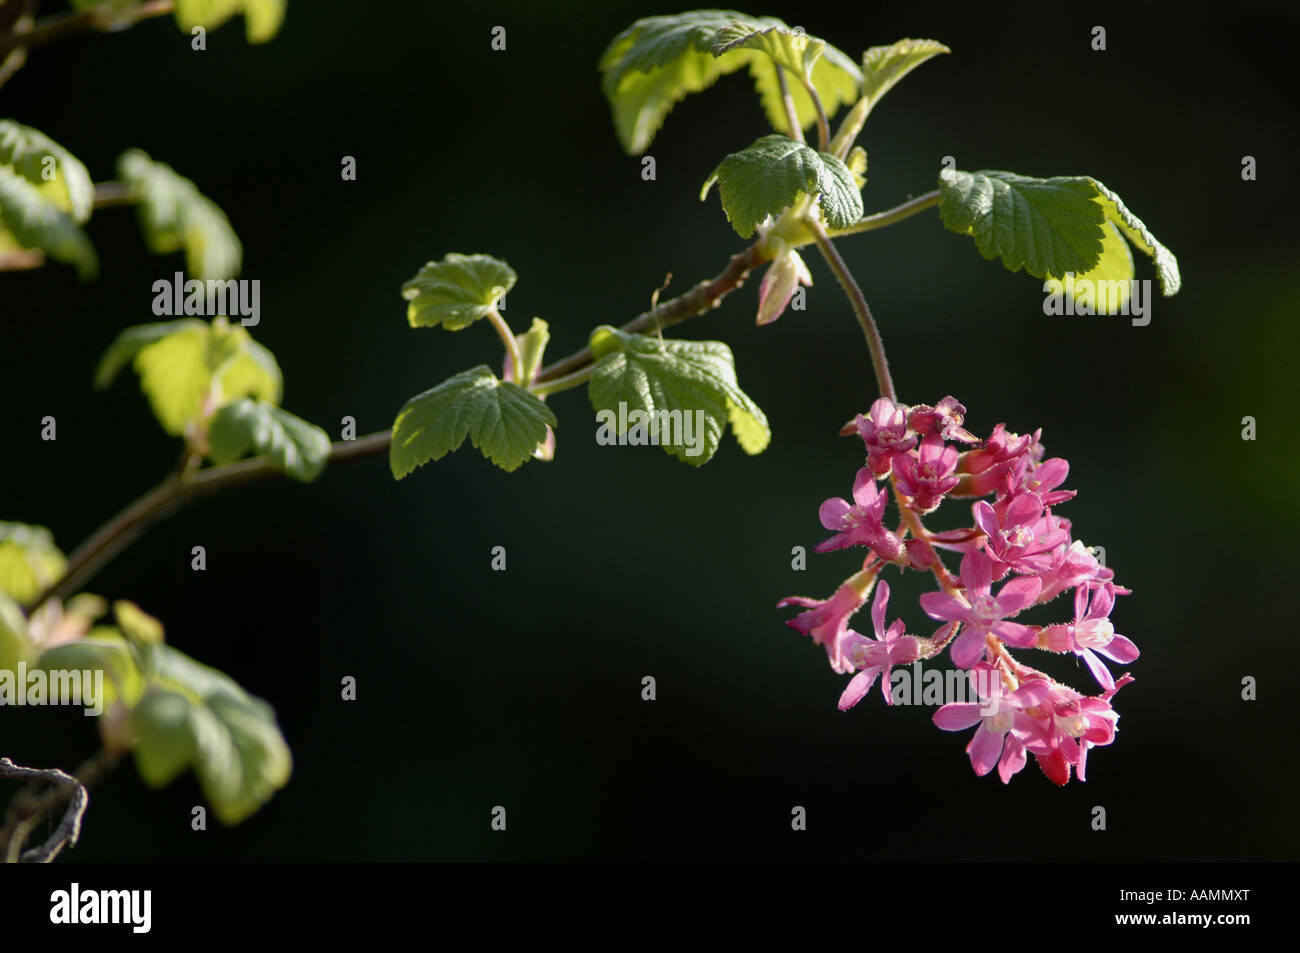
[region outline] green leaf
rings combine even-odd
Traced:
[[[0,592],[8,595],[21,604],[29,604],[62,576],[67,562],[63,554],[55,545],[52,534],[46,527],[0,521]]]
[[[416,276],[402,286],[402,296],[408,303],[408,321],[412,327],[434,327],[441,324],[448,330],[461,330],[491,312],[502,298],[515,284],[517,276],[507,263],[490,256],[481,254],[468,255],[449,253],[440,261],[430,261],[417,272]]]
[[[45,194],[56,206],[70,213],[77,223],[84,223],[90,216],[93,204],[94,186],[86,167],[62,146],[37,130],[9,120],[0,120],[0,166],[9,166],[18,175],[33,185],[49,188]]]
[[[1098,192],[1098,200],[1109,224],[1135,246],[1153,259],[1163,296],[1173,296],[1181,289],[1181,278],[1177,260],[1171,251],[1160,243],[1141,221],[1129,211],[1117,194],[1098,181],[1090,178]],[[1130,259],[1126,278],[1132,278],[1133,271]]]
[[[721,76],[747,67],[754,79],[765,113],[775,129],[788,132],[775,63],[763,50],[746,48],[728,49],[715,58],[712,52],[720,31],[746,28],[752,31],[788,27],[781,20],[771,17],[752,17],[730,10],[699,10],[675,15],[642,18],[616,36],[601,57],[602,87],[612,109],[616,131],[625,150],[633,154],[643,153],[675,104],[689,94],[708,88]],[[812,68],[812,80],[829,115],[856,98],[862,75],[854,61],[829,44]],[[817,117],[811,99],[802,87],[794,83],[791,91],[800,125],[807,128]]]
[[[556,426],[556,419],[552,411],[535,395],[513,383],[500,381],[488,367],[481,365],[451,377],[438,386],[411,399],[400,411],[394,424],[389,463],[395,478],[400,479],[427,462],[438,460],[461,445],[468,435],[474,447],[507,472],[515,470],[530,457],[547,435],[547,425]]]
[[[800,77],[810,78],[815,63],[825,50],[827,45],[825,41],[783,26],[770,26],[762,29],[742,22],[734,22],[722,28],[715,35],[710,51],[717,58],[728,52],[742,49],[757,50],[767,55],[773,62]]]
[[[819,153],[806,145],[781,135],[769,135],[758,140],[746,149],[726,157],[707,180],[701,192],[701,199],[705,198],[714,181],[718,181],[721,200],[727,216],[741,237],[749,238],[768,215],[775,216],[805,195],[817,198],[828,226],[833,229],[845,229],[862,218],[863,205],[853,174],[843,161],[828,153]]]
[[[176,20],[181,30],[189,34],[195,26],[200,26],[209,32],[239,13],[244,14],[247,40],[252,44],[265,43],[274,37],[280,28],[286,12],[287,0],[176,0]]]
[[[52,195],[52,189],[34,185],[6,166],[0,166],[0,250],[10,243],[26,250],[39,250],[62,262],[75,266],[81,279],[89,279],[98,273],[98,259],[89,239],[70,213],[59,206],[57,195]]]
[[[192,181],[177,174],[170,166],[153,160],[140,149],[131,149],[118,158],[118,174],[131,190],[133,197],[139,204],[139,217],[148,247],[154,254],[167,254],[184,248],[187,272],[200,279],[225,280],[238,275],[241,269],[242,247],[227,217],[215,203],[200,193]]]
[[[96,387],[106,387],[126,360],[132,360],[152,409],[166,432],[174,436],[183,436],[188,425],[242,397],[252,397],[270,404],[278,404],[282,393],[282,375],[271,352],[255,342],[242,326],[229,324],[222,316],[209,323],[189,320],[133,327],[123,331],[108,349],[96,373]]]
[[[534,316],[529,331],[515,337],[523,365],[523,379],[520,383],[524,386],[530,385],[540,366],[550,337],[548,323]]]
[[[274,468],[300,481],[309,482],[317,478],[324,468],[331,452],[331,441],[325,431],[279,408],[266,403],[245,398],[226,405],[215,414],[209,426],[208,438],[210,459],[219,464],[232,462],[251,451],[269,461]]]
[[[1023,268],[1035,277],[1062,277],[1066,272],[1085,272],[1097,264],[1102,248],[1104,213],[1094,199],[1097,189],[1084,177],[1060,177],[1036,179],[1001,171],[962,172],[946,169],[940,173],[940,214],[945,227],[952,231],[973,236],[979,252],[986,258],[1000,257],[1006,267],[1013,272]]]
[[[16,670],[19,662],[30,660],[34,653],[33,643],[28,633],[27,622],[18,603],[4,591],[0,589],[0,672]]]
[[[132,326],[119,333],[101,359],[95,374],[94,385],[96,389],[103,389],[109,386],[123,366],[131,362],[142,348],[153,342],[186,329],[207,329],[205,322],[193,318],[174,321]]]
[[[732,352],[723,342],[675,340],[626,333],[607,325],[594,329],[589,342],[597,363],[589,385],[589,399],[598,413],[609,412],[618,422],[615,428],[620,434],[638,422],[632,419],[633,410],[648,415],[641,423],[654,421],[660,446],[671,455],[696,467],[710,460],[717,448],[727,421],[745,453],[758,454],[770,443],[770,430],[765,415],[738,385]],[[701,426],[696,447],[686,439],[686,415],[701,411]]]
[[[227,824],[237,824],[252,814],[289,780],[293,761],[270,705],[249,695],[225,674],[201,664],[162,643],[140,646],[148,686],[130,714],[130,728],[136,739],[134,752],[138,771],[145,783],[161,788],[191,766],[218,819]]]
[[[870,47],[863,55],[863,72],[862,99],[866,100],[868,112],[891,89],[910,72],[937,55],[951,53],[950,49],[938,41],[923,39],[904,39],[887,46]]]
[[[106,711],[118,701],[128,709],[137,703],[145,691],[146,678],[140,667],[140,660],[131,642],[116,628],[109,626],[98,626],[81,638],[59,644],[40,652],[37,664],[45,671],[90,671],[102,670],[104,674],[104,696],[101,700]],[[130,743],[123,737],[122,744],[126,746]]]
[[[136,643],[160,643],[164,641],[164,629],[160,621],[144,612],[135,603],[125,600],[118,600],[113,603],[114,615],[120,629],[129,640]]]
[[[1025,270],[1036,277],[1046,278],[1057,291],[1068,274],[1079,280],[1122,282],[1119,306],[1128,300],[1128,283],[1134,276],[1132,257],[1124,237],[1154,259],[1163,294],[1174,295],[1182,284],[1176,259],[1124,205],[1118,196],[1092,177],[1078,176],[1037,179],[1002,171],[963,172],[945,169],[940,176],[940,211],[945,227],[957,233],[972,235],[981,254],[986,258],[999,257],[1011,271]]]

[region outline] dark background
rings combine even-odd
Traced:
[[[1088,782],[1055,789],[1032,764],[1008,786],[972,775],[961,736],[935,730],[926,707],[885,710],[877,693],[847,715],[834,707],[843,681],[773,605],[791,592],[824,597],[857,566],[853,554],[811,555],[806,573],[790,570],[790,547],[819,542],[818,503],[849,491],[862,446],[835,433],[874,393],[860,333],[828,270],[814,253],[808,311],[755,329],[756,279],[680,334],[728,340],[743,384],[772,420],[772,448],[750,459],[730,440],[697,472],[653,448],[599,449],[583,392],[558,395],[558,457],[505,475],[467,447],[395,485],[382,458],[339,466],[308,487],[273,480],[202,502],[154,529],[91,582],[90,591],[136,601],[166,622],[169,641],[274,703],[296,759],[291,784],[243,827],[191,832],[188,809],[201,799],[192,775],[154,793],[125,764],[94,793],[76,859],[576,859],[717,858],[1173,860],[1296,859],[1294,547],[1300,519],[1294,488],[1296,322],[1294,13],[1200,16],[1136,4],[997,6],[771,4],[748,12],[778,15],[850,53],[907,36],[936,37],[954,50],[913,73],[874,113],[862,141],[871,156],[865,207],[878,211],[933,188],[940,160],[1035,175],[1092,174],[1115,190],[1179,257],[1185,287],[1138,329],[1123,318],[1045,318],[1039,281],[984,260],[933,213],[841,244],[880,322],[903,401],[963,400],[973,430],[1042,428],[1049,453],[1068,457],[1077,498],[1060,509],[1135,592],[1116,608],[1116,626],[1140,645],[1115,745],[1092,752]],[[629,320],[671,270],[673,294],[718,271],[743,244],[698,187],[719,159],[768,131],[747,79],[736,75],[676,107],[653,145],[657,182],[619,150],[594,67],[607,41],[638,17],[678,9],[637,3],[331,4],[295,1],[275,42],[249,48],[237,22],[212,33],[202,54],[166,19],[114,36],[79,36],[38,51],[0,94],[0,112],[47,132],[108,180],[119,152],[136,145],[190,177],[226,211],[245,244],[244,277],[261,279],[263,319],[253,334],[277,354],[286,376],[285,407],[332,430],[349,414],[363,433],[387,428],[406,398],[500,352],[487,325],[456,335],[407,327],[398,287],[427,260],[454,251],[497,254],[520,273],[506,316],[521,331],[534,313],[551,322],[553,359],[582,346],[592,325]],[[96,358],[121,327],[153,320],[151,283],[183,265],[147,255],[130,210],[101,210],[88,227],[103,261],[100,280],[81,286],[64,266],[0,278],[0,518],[48,525],[66,551],[172,467],[178,446],[159,432],[129,373],[105,395],[90,388]],[[18,762],[72,767],[97,747],[93,722],[74,712],[23,709],[0,718],[0,749]],[[913,631],[929,631],[908,577],[893,600]],[[1044,664],[1091,692],[1086,671],[1061,658]],[[489,831],[492,806],[508,807],[509,832]],[[40,417],[57,416],[58,442],[39,441]],[[188,570],[194,544],[208,547],[208,572]],[[359,679],[359,701],[339,701],[342,676]],[[358,181],[340,181],[341,156],[358,157]],[[1242,676],[1259,678],[1259,701],[1240,700]],[[508,571],[488,570],[494,545],[508,547]],[[791,806],[808,808],[808,831],[790,831]],[[1107,808],[1109,831],[1090,830],[1092,806]],[[1108,50],[1090,50],[1092,25],[1107,27]],[[495,24],[507,26],[507,52],[489,50]],[[1239,178],[1245,154],[1258,158],[1258,182]],[[645,674],[658,679],[658,701],[639,700]],[[1258,441],[1240,439],[1245,414],[1258,419]]]

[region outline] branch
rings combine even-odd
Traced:
[[[187,474],[175,474],[135,501],[105,524],[72,554],[61,578],[46,590],[32,606],[33,610],[52,597],[67,598],[147,528],[193,500],[233,486],[280,474],[265,458],[257,458],[198,470]],[[392,433],[385,431],[354,440],[333,443],[329,463],[339,463],[387,452]]]
[[[12,32],[0,36],[0,58],[19,48],[32,49],[73,34],[88,31],[115,31],[129,27],[144,19],[170,14],[174,9],[174,0],[150,0],[121,13],[114,13],[99,7],[78,11],[71,11],[43,18],[24,30],[20,20]]]
[[[33,611],[51,598],[66,599],[149,527],[194,500],[231,487],[279,474],[266,459],[259,458],[175,474],[139,498],[101,527],[71,555],[62,576],[30,606]],[[642,314],[623,326],[622,330],[635,334],[653,327],[676,324],[716,307],[723,296],[740,286],[750,271],[767,258],[757,243],[731,259],[726,269],[712,280],[701,282],[689,291]],[[383,431],[354,440],[333,443],[328,463],[335,464],[385,453],[391,445],[391,431]],[[585,348],[542,370],[534,381],[540,384],[580,372],[593,362],[590,348]],[[538,388],[546,393],[563,388]]]
[[[744,251],[732,257],[727,267],[713,279],[700,282],[687,292],[644,312],[621,328],[624,332],[639,333],[658,327],[672,326],[718,306],[722,297],[741,286],[748,273],[770,257],[761,249],[761,243],[755,243]],[[542,369],[535,378],[536,383],[543,383],[572,373],[592,363],[593,356],[589,348],[585,348]]]
[[[0,834],[0,844],[4,849],[6,862],[49,863],[66,847],[74,847],[80,835],[82,819],[88,803],[87,785],[80,780],[58,769],[35,769],[15,765],[9,758],[0,758],[0,777],[52,783],[62,786],[57,792],[33,803],[24,810],[25,802],[32,796],[26,791],[14,797],[4,829]],[[65,799],[70,801],[61,821],[44,844],[25,852],[21,850],[30,831],[49,810]]]

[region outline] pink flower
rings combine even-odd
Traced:
[[[825,646],[833,671],[843,673],[851,670],[843,659],[841,644],[848,630],[848,620],[865,602],[875,578],[875,571],[863,571],[843,583],[828,601],[794,596],[783,599],[777,604],[778,608],[794,605],[805,607],[805,611],[785,623],[812,638],[814,643]]]
[[[1133,680],[1131,676],[1125,675],[1100,696],[1086,697],[1062,685],[1052,684],[1050,695],[1038,705],[1026,710],[1031,719],[1027,731],[1017,731],[1027,750],[1032,753],[1047,777],[1059,786],[1068,783],[1072,768],[1078,768],[1080,780],[1086,780],[1085,773],[1087,752],[1091,747],[1111,744],[1117,731],[1118,714],[1111,709],[1110,700],[1119,688]]]
[[[1108,584],[1091,591],[1081,584],[1075,591],[1074,623],[1050,626],[1041,633],[1039,643],[1051,651],[1072,652],[1081,657],[1103,688],[1109,690],[1116,688],[1114,680],[1109,671],[1097,656],[1102,655],[1116,662],[1129,663],[1139,657],[1139,651],[1132,641],[1116,633],[1109,617],[1114,604],[1115,592],[1113,585]]]
[[[942,592],[925,593],[920,598],[921,608],[934,620],[963,622],[962,632],[952,644],[951,653],[953,662],[961,668],[970,668],[978,662],[983,653],[986,636],[990,634],[1011,645],[1027,647],[1037,644],[1037,634],[1031,627],[1004,620],[1034,602],[1042,584],[1036,577],[1018,577],[1007,582],[995,598],[991,593],[993,564],[983,552],[973,551],[963,556],[960,573],[964,588],[964,599]]]
[[[1052,506],[1070,499],[1076,495],[1076,491],[1056,490],[1069,475],[1069,462],[1062,458],[1054,458],[1038,463],[1028,453],[1012,461],[1003,478],[1002,493],[1009,497],[1026,491],[1036,494],[1045,506]]]
[[[1039,598],[1039,602],[1048,602],[1063,592],[1081,585],[1092,587],[1107,584],[1113,585],[1114,571],[1102,566],[1080,540],[1074,540],[1069,546],[1060,545],[1053,550],[1051,568],[1041,574],[1043,588]],[[1130,590],[1114,585],[1115,594],[1130,594]]]
[[[1041,499],[1032,493],[1026,492],[994,507],[983,500],[972,505],[975,523],[987,536],[986,550],[999,565],[1002,575],[1008,567],[1024,572],[1042,572],[1050,569],[1054,561],[1049,551],[1069,540],[1068,522],[1045,513]]]
[[[864,441],[868,452],[868,465],[877,476],[884,476],[890,472],[893,458],[898,454],[911,450],[916,444],[916,436],[908,435],[907,428],[906,408],[882,397],[874,401],[867,416],[859,415],[856,419],[857,431]]]
[[[1014,734],[1008,739],[1008,733],[1018,725],[1022,732],[1031,729],[1033,722],[1024,710],[1042,703],[1049,695],[1049,686],[1045,680],[1035,679],[1024,682],[1014,691],[1006,693],[999,674],[992,666],[983,663],[970,670],[971,683],[980,699],[979,703],[953,703],[945,705],[934,714],[933,721],[939,728],[949,731],[963,730],[979,722],[979,726],[966,749],[976,774],[985,777],[996,765],[1004,785],[1025,766],[1027,750]]]
[[[919,449],[916,453],[900,454],[893,458],[893,470],[898,490],[905,495],[912,498],[912,508],[924,514],[937,507],[944,494],[957,485],[959,478],[954,472],[959,455],[956,449],[945,445],[943,439],[936,433],[930,433],[923,438]]]
[[[958,469],[960,473],[979,474],[993,466],[1019,456],[1029,450],[1031,446],[1037,442],[1038,434],[1021,436],[1006,431],[1004,424],[998,423],[982,447],[967,452],[961,455]]]
[[[795,250],[789,249],[775,258],[767,270],[760,285],[758,313],[755,324],[764,325],[774,322],[784,312],[798,284],[812,286],[812,278],[803,260]]]
[[[890,590],[886,582],[880,580],[871,610],[875,639],[868,638],[849,630],[844,642],[844,653],[852,669],[858,670],[844,690],[838,704],[839,710],[846,710],[857,704],[871,688],[877,678],[881,678],[881,689],[887,705],[893,705],[890,681],[891,669],[894,664],[909,664],[919,659],[919,644],[915,636],[904,636],[904,624],[900,618],[886,629],[885,616]]]
[[[948,396],[932,407],[927,405],[914,405],[908,413],[907,424],[912,431],[923,436],[930,433],[938,433],[943,439],[976,444],[977,438],[962,427],[966,410],[954,397]]]
[[[824,501],[819,510],[819,516],[824,528],[836,532],[831,538],[817,545],[816,551],[822,553],[855,545],[867,545],[884,560],[893,561],[901,554],[903,547],[897,536],[883,526],[882,517],[888,496],[877,489],[874,475],[867,466],[857,472],[853,490],[855,506],[840,498],[831,498]]]

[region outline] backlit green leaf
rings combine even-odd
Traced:
[[[589,341],[597,363],[589,385],[589,397],[594,408],[622,434],[637,424],[632,412],[646,415],[639,423],[654,429],[657,442],[667,453],[691,465],[700,466],[714,455],[728,421],[743,450],[751,455],[763,451],[770,441],[770,429],[764,414],[738,385],[731,351],[723,342],[677,340],[625,333],[606,325],[594,330]]]
[[[156,254],[165,254],[184,249],[188,274],[197,278],[218,280],[234,278],[241,270],[242,247],[228,219],[219,207],[200,192],[192,181],[177,174],[170,166],[153,160],[141,150],[131,149],[118,159],[118,174],[129,187],[139,206],[139,216],[148,247]]]
[[[254,44],[267,42],[278,32],[285,16],[287,0],[176,0],[176,21],[184,32],[189,33],[197,25],[210,32],[240,12],[244,15],[247,41]]]
[[[999,257],[1011,271],[1025,270],[1036,277],[1049,279],[1048,290],[1060,291],[1063,281],[1073,280],[1076,296],[1100,281],[1117,282],[1116,310],[1126,305],[1135,269],[1127,240],[1154,259],[1163,294],[1172,296],[1182,284],[1176,259],[1124,205],[1117,195],[1092,177],[1078,176],[1037,179],[1002,171],[964,172],[944,169],[940,176],[940,212],[945,226],[955,232],[972,235],[981,254],[987,258]]]
[[[108,349],[96,373],[96,387],[105,388],[127,360],[132,360],[152,409],[166,432],[174,436],[184,435],[187,426],[242,397],[251,397],[270,404],[279,404],[282,391],[282,374],[271,353],[252,339],[244,327],[231,324],[219,316],[209,324],[192,319],[124,329]]]
[[[504,262],[490,256],[481,254],[468,255],[449,253],[441,261],[429,261],[414,277],[403,285],[402,296],[408,303],[408,321],[412,327],[434,327],[440,324],[452,331],[463,329],[492,311],[517,280],[515,272]]]
[[[547,435],[547,425],[556,426],[555,414],[537,397],[514,383],[500,381],[488,367],[481,365],[455,375],[436,387],[411,399],[400,411],[394,424],[390,455],[391,468],[395,478],[400,479],[427,462],[438,460],[461,445],[467,437],[490,460],[508,472],[515,470],[530,457]]]
[[[191,766],[216,816],[225,824],[238,824],[258,809],[289,780],[293,762],[271,706],[247,693],[228,676],[160,643],[139,646],[147,687],[130,714],[130,728],[136,740],[134,754],[140,777],[153,787],[163,786]]]
[[[43,186],[34,185],[7,166],[0,166],[0,252],[10,250],[7,246],[40,251],[59,261],[73,265],[83,280],[94,277],[98,270],[98,260],[93,246],[70,212],[61,207],[57,193],[61,187],[55,185]]]
[[[325,467],[331,452],[331,440],[324,430],[279,408],[261,401],[245,398],[226,405],[215,414],[209,426],[208,437],[210,459],[217,464],[232,462],[251,452],[268,460],[274,468],[300,481],[309,482],[317,477]]]
[[[711,53],[721,30],[790,28],[776,17],[753,17],[731,10],[702,10],[641,19],[615,37],[601,57],[602,87],[612,109],[616,131],[625,150],[635,155],[644,152],[674,105],[689,94],[708,88],[721,76],[748,67],[770,124],[779,131],[788,132],[775,62],[762,50],[742,47],[726,50],[716,57]],[[812,79],[828,115],[857,98],[861,75],[857,63],[829,44],[812,66]],[[799,83],[792,83],[790,91],[801,127],[807,128],[817,117],[811,98]]]
[[[828,226],[833,229],[842,229],[854,224],[863,216],[863,204],[853,174],[843,161],[828,153],[819,153],[806,145],[781,135],[770,135],[760,139],[746,149],[726,157],[706,182],[700,195],[703,200],[714,181],[718,182],[721,199],[726,215],[742,238],[749,238],[768,215],[775,216],[805,196],[816,197]]]
[[[21,604],[29,604],[60,578],[66,566],[65,556],[55,545],[52,535],[46,527],[0,521],[0,593],[5,593]]]

